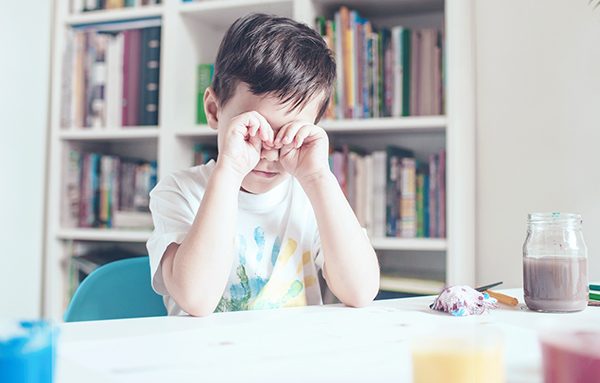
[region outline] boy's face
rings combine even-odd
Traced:
[[[231,99],[222,108],[217,106],[217,130],[218,134],[229,128],[229,121],[243,112],[256,111],[264,116],[274,131],[274,137],[281,127],[292,121],[305,121],[311,124],[315,122],[321,102],[321,97],[314,97],[304,106],[290,112],[287,107],[281,104],[278,98],[267,95],[255,95],[250,92],[246,83],[240,83]],[[267,192],[287,179],[289,175],[283,168],[279,161],[279,149],[268,149],[263,146],[258,164],[243,180],[242,187],[245,191],[256,194]]]

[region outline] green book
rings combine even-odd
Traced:
[[[211,86],[212,80],[214,73],[214,64],[199,64],[197,71],[197,113],[196,124],[207,124],[207,119],[204,108],[204,94],[207,88]]]
[[[402,83],[402,116],[410,116],[410,93],[411,75],[410,71],[411,67],[410,62],[411,64],[411,31],[408,29],[403,29],[401,33],[401,49],[403,74]]]

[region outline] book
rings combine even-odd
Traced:
[[[395,146],[388,146],[386,149],[386,236],[393,237],[401,236],[401,218],[400,214],[401,210],[401,192],[402,184],[401,161],[404,158],[414,158],[414,154],[411,150]]]
[[[114,222],[115,212],[148,212],[149,194],[156,184],[156,162],[150,162],[91,152],[82,152],[72,149],[66,156],[64,162],[66,181],[65,190],[68,196],[62,206],[61,221],[65,227],[108,228],[116,227]]]
[[[416,190],[416,159],[409,157],[400,158],[400,178],[399,183],[400,187],[399,196],[400,194],[399,230],[399,236],[405,238],[415,238],[417,233]]]
[[[199,64],[197,68],[197,82],[196,86],[197,100],[197,113],[196,124],[207,124],[207,118],[205,113],[204,104],[204,94],[207,88],[211,86],[214,73],[214,64]]]
[[[160,68],[160,41],[161,27],[150,27],[142,29],[141,36],[141,66],[139,87],[140,100],[139,107],[140,125],[158,125],[159,78]]]
[[[139,70],[141,59],[141,33],[139,29],[131,29],[123,32],[124,36],[123,76],[122,103],[122,115],[121,126],[137,126],[139,123],[138,109],[139,111],[139,80],[140,82]]]

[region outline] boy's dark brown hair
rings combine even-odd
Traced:
[[[235,21],[228,30],[220,45],[215,65],[215,71],[212,86],[222,106],[230,100],[239,82],[247,83],[251,92],[257,95],[270,94],[280,98],[283,104],[290,103],[290,110],[294,110],[305,105],[314,96],[322,94],[324,97],[315,123],[319,121],[326,110],[332,93],[336,67],[334,57],[323,39],[317,32],[306,25],[284,17],[262,14],[250,14]]]

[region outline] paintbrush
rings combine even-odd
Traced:
[[[484,291],[490,295],[490,296],[494,298],[500,303],[502,303],[511,306],[517,306],[519,302],[518,303],[518,299],[501,293],[489,290]]]

